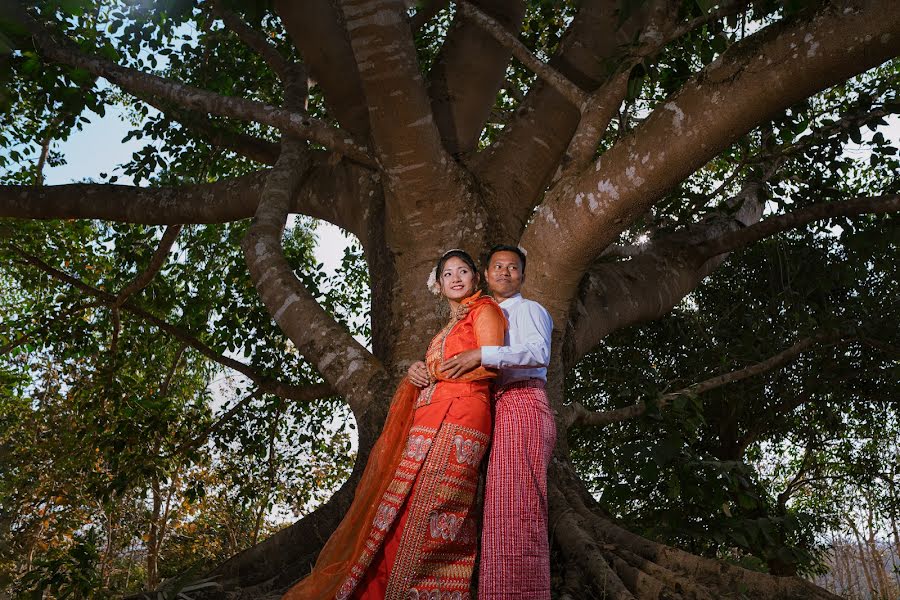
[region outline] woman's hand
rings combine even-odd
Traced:
[[[408,378],[413,385],[422,388],[427,387],[430,383],[428,372],[425,363],[421,361],[417,361],[410,366],[408,370]]]
[[[470,350],[461,352],[446,361],[443,362],[440,368],[442,373],[449,378],[456,378],[480,366],[481,366],[481,347]]]

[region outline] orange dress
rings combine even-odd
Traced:
[[[432,384],[418,392],[405,380],[395,396],[384,431],[372,451],[350,511],[323,550],[312,574],[289,590],[284,600],[322,598],[378,600],[384,599],[445,598],[464,600],[470,598],[471,578],[476,556],[477,533],[473,511],[480,465],[491,435],[490,382],[497,372],[481,367],[455,380],[446,380],[438,370],[442,362],[460,352],[486,345],[503,345],[506,320],[495,301],[477,294],[463,302],[470,307],[467,315],[458,321],[451,321],[433,338],[425,357]]]

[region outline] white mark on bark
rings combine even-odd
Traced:
[[[646,164],[649,162],[650,154],[648,153],[642,157],[641,162],[642,164]]]
[[[581,208],[583,201],[584,197],[584,193],[577,193],[575,197],[575,203],[576,207]]]
[[[587,194],[589,208],[592,213],[596,211],[599,207],[599,203],[595,195],[592,192]]]
[[[626,174],[629,180],[636,186],[640,186],[644,182],[643,178],[636,174],[636,169],[632,166],[626,167]]]
[[[427,163],[423,162],[396,168],[389,169],[389,171],[392,175],[396,175],[424,167]]]
[[[615,185],[611,183],[608,179],[602,181],[598,182],[597,187],[598,192],[604,193],[610,196],[614,200],[619,200],[619,193]]]
[[[816,56],[818,47],[819,47],[819,42],[814,40],[812,34],[807,33],[804,38],[804,42],[810,45],[807,52],[807,57],[812,57]]]
[[[256,285],[257,289],[261,289],[264,285],[268,278],[274,275],[278,272],[278,268],[275,266],[271,266],[267,268],[260,278],[256,281]]]
[[[319,363],[318,367],[320,371],[324,371],[334,360],[338,355],[337,353],[328,353],[323,356]]]
[[[301,299],[295,293],[291,293],[285,300],[281,307],[277,310],[273,316],[274,320],[277,322],[281,317],[284,313],[287,310],[295,303]]]
[[[538,137],[533,137],[533,140],[542,146],[549,150],[550,148],[548,144],[545,141]]]
[[[255,249],[256,258],[255,262],[257,263],[267,258],[269,254],[269,251],[267,245],[264,240],[260,240],[256,242]]]
[[[664,105],[664,108],[673,112],[673,125],[676,131],[680,133],[684,119],[684,112],[673,102],[669,102]]]
[[[544,205],[539,208],[539,211],[546,220],[555,227],[560,227],[553,213],[552,209]]]
[[[429,113],[421,118],[408,124],[407,127],[418,127],[424,125],[430,124],[432,121],[432,115]]]

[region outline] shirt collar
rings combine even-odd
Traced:
[[[519,302],[522,298],[521,292],[514,295],[506,299],[499,303],[499,306],[506,308],[508,308]]]

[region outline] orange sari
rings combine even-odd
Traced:
[[[460,352],[485,345],[502,345],[506,322],[501,310],[492,300],[476,294],[462,302],[470,308],[464,318],[449,323],[434,337],[425,356],[432,384],[420,391],[404,379],[395,394],[384,429],[371,453],[350,509],[320,554],[313,572],[289,590],[283,600],[333,598],[344,600],[352,596],[365,599],[431,597],[436,592],[461,599],[468,598],[477,540],[473,510],[479,467],[489,441],[491,424],[489,381],[497,372],[480,367],[454,380],[446,380],[438,370],[442,361]]]

